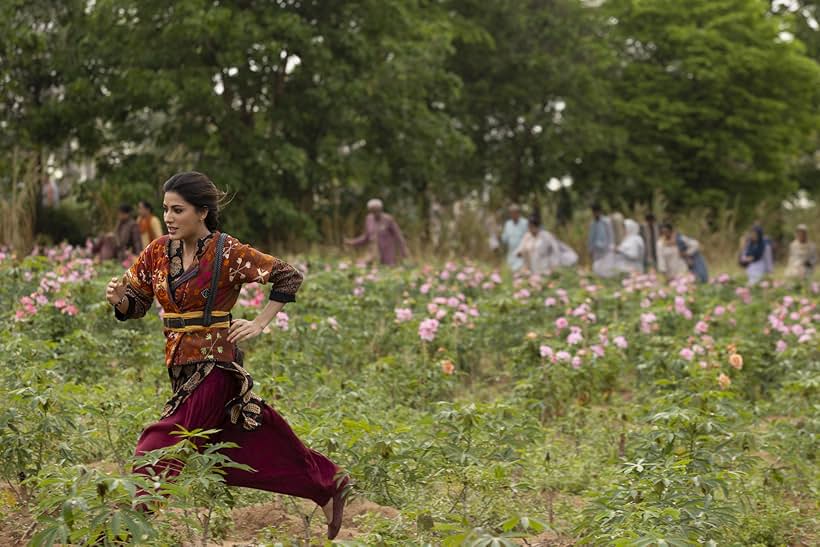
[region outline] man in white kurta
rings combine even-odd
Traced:
[[[528,222],[521,217],[521,211],[519,206],[515,205],[511,205],[509,209],[510,217],[505,223],[503,229],[501,237],[502,243],[507,247],[507,260],[508,264],[513,271],[519,270],[524,264],[522,258],[517,255],[517,251],[525,234],[527,233],[528,227]]]
[[[592,206],[593,219],[590,225],[588,241],[588,250],[591,256],[593,273],[601,277],[610,277],[616,274],[615,261],[615,243],[612,225],[610,218],[604,215],[601,206],[597,204]]]
[[[578,256],[569,246],[559,240],[551,233],[543,228],[537,215],[532,215],[528,222],[528,230],[516,251],[517,255],[523,259],[525,269],[531,274],[548,274],[560,267],[570,267],[576,264]]]

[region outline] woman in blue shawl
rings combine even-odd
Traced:
[[[749,285],[754,285],[760,281],[764,276],[773,270],[773,260],[770,241],[765,235],[761,226],[755,224],[748,238],[744,249],[740,258],[740,265],[746,269]]]

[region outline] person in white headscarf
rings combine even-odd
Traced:
[[[630,218],[624,221],[624,236],[616,250],[616,267],[620,272],[629,273],[644,273],[645,251],[645,245],[640,233],[640,227],[638,223]]]
[[[406,243],[399,227],[393,217],[383,211],[383,202],[379,199],[372,199],[367,202],[368,214],[366,218],[364,233],[359,237],[351,239],[345,239],[345,244],[355,247],[368,246],[367,262],[374,262],[377,258],[382,265],[397,265],[401,259],[409,255]]]
[[[808,240],[808,230],[806,224],[801,224],[796,227],[795,239],[791,243],[789,247],[789,255],[785,275],[790,278],[802,280],[811,278],[813,273],[814,268],[818,260],[818,254],[815,244]]]

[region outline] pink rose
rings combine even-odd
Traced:
[[[419,337],[424,341],[433,341],[437,332],[439,325],[439,321],[435,319],[425,319],[420,323],[418,330]]]
[[[397,308],[394,310],[396,317],[397,322],[403,322],[411,320],[413,316],[413,311],[409,308]]]

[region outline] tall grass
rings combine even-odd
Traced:
[[[15,146],[11,153],[9,169],[5,177],[0,178],[0,227],[0,240],[4,245],[8,245],[19,254],[27,254],[33,247],[35,236],[35,226],[40,185],[39,174],[39,164],[37,154],[32,152],[24,152]]]

